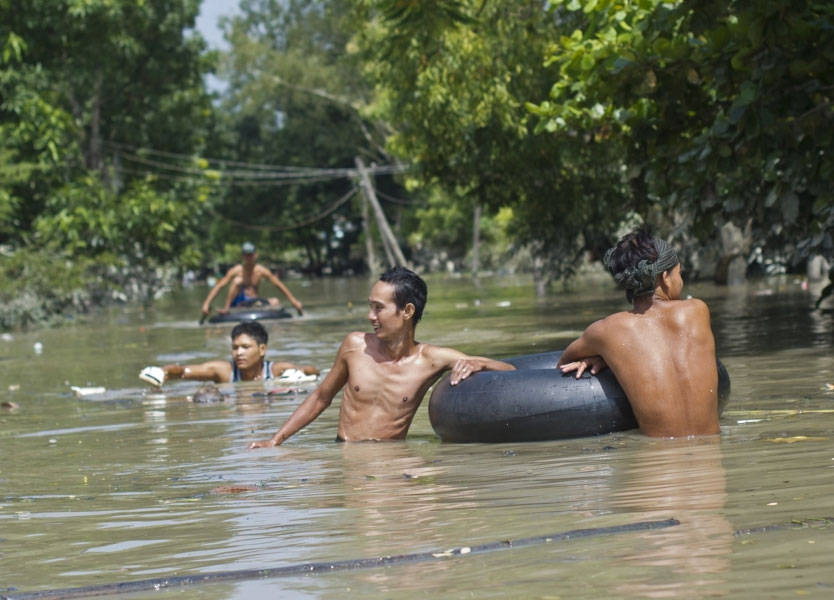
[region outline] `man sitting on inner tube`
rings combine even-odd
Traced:
[[[683,283],[676,251],[664,240],[653,238],[645,231],[636,231],[627,235],[605,254],[604,263],[633,305],[632,310],[616,313],[593,323],[563,353],[557,365],[564,373],[576,371],[577,379],[588,368],[593,375],[606,367],[611,368],[629,400],[641,431],[648,436],[668,437],[719,434],[718,377],[714,339],[710,326],[710,314],[707,305],[699,299],[680,299]]]
[[[280,303],[277,297],[261,298],[258,291],[261,280],[265,278],[281,291],[296,309],[299,315],[303,315],[303,306],[293,295],[283,282],[267,268],[257,263],[258,254],[254,245],[250,242],[244,242],[241,247],[242,257],[241,262],[230,269],[213,287],[208,294],[201,309],[204,318],[210,313],[212,301],[222,288],[228,284],[229,288],[225,304],[217,313],[222,314],[228,313],[231,307],[247,307],[257,303],[263,303],[274,308],[278,308]]]
[[[321,384],[299,406],[271,439],[250,444],[250,448],[272,447],[278,445],[312,421],[329,406],[338,391],[343,389],[339,418],[337,441],[392,440],[405,438],[413,418],[427,390],[447,369],[452,369],[450,384],[455,385],[473,373],[484,370],[514,370],[514,365],[482,357],[472,357],[453,349],[415,341],[415,328],[422,315],[427,296],[427,286],[419,276],[406,268],[396,267],[382,274],[370,292],[368,317],[374,333],[354,332],[347,335],[340,347],[332,369]]]

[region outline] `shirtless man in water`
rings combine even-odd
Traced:
[[[298,380],[311,375],[317,375],[320,371],[312,365],[296,365],[290,362],[265,360],[268,336],[264,327],[256,321],[245,321],[235,326],[231,331],[232,353],[232,360],[214,360],[199,364],[186,365],[170,364],[163,367],[147,367],[140,372],[140,378],[154,385],[159,386],[172,379],[181,379],[207,381],[218,383],[267,380],[277,379],[287,371],[294,370],[285,376]]]
[[[258,290],[261,279],[266,278],[282,292],[297,311],[299,315],[303,315],[303,306],[292,294],[282,281],[267,268],[257,263],[257,253],[254,245],[250,242],[245,242],[242,246],[242,262],[232,268],[216,283],[207,296],[202,307],[202,313],[204,317],[210,313],[212,301],[224,286],[229,285],[227,297],[224,307],[217,311],[221,314],[227,313],[232,306],[248,306],[259,300],[265,300],[272,308],[281,305],[276,297],[271,297],[267,300],[259,298]]]
[[[318,388],[309,395],[270,440],[251,443],[250,448],[272,447],[278,445],[312,421],[329,406],[340,389],[344,389],[340,408],[337,441],[347,441],[404,439],[414,416],[427,390],[445,370],[451,369],[451,384],[455,385],[473,373],[484,370],[513,370],[513,365],[486,358],[468,356],[454,349],[430,345],[415,340],[415,328],[422,315],[427,295],[426,283],[409,269],[397,267],[384,273],[370,292],[368,318],[375,333],[354,332],[347,335],[340,347],[332,369]]]
[[[648,436],[667,437],[719,434],[718,396],[718,372],[709,309],[703,301],[696,299],[680,300],[682,288],[681,268],[675,251],[665,241],[650,237],[646,232],[638,231],[625,236],[606,255],[604,262],[633,305],[632,310],[613,314],[590,325],[563,353],[557,365],[565,373],[575,371],[578,379],[586,369],[595,374],[607,367],[611,369],[628,397],[641,431]]]

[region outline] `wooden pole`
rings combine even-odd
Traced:
[[[372,185],[364,164],[360,157],[356,157],[355,160],[358,171],[365,196],[370,203],[374,211],[385,249],[391,266],[399,265],[408,266],[408,264],[389,225],[382,209],[376,197],[375,191]]]
[[[481,213],[482,209],[480,203],[476,203],[473,210],[473,229],[472,252],[472,277],[478,278],[479,266],[480,227]]]
[[[363,191],[361,209],[365,239],[365,245],[369,272],[372,277],[376,277],[379,271],[379,266],[374,249],[373,239],[367,199]]]

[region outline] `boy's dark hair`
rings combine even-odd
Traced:
[[[666,241],[652,236],[647,230],[641,229],[628,234],[618,241],[616,245],[607,252],[603,262],[619,285],[625,290],[628,301],[632,303],[635,297],[650,294],[654,291],[657,276],[676,265],[679,261],[676,252]]]
[[[427,286],[423,279],[419,277],[416,273],[404,267],[398,266],[385,271],[380,277],[380,281],[392,284],[394,288],[395,301],[397,308],[401,310],[409,303],[413,304],[415,308],[413,322],[415,326],[421,319],[427,298]]]
[[[249,321],[244,321],[236,325],[231,332],[231,337],[232,341],[240,335],[245,334],[253,338],[257,343],[266,345],[268,341],[268,333],[262,325],[256,321],[251,320]]]

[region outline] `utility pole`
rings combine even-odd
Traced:
[[[480,227],[481,213],[482,209],[480,203],[475,203],[473,211],[473,227],[472,250],[472,277],[478,278],[479,266]]]
[[[368,202],[364,192],[361,199],[361,209],[363,224],[365,235],[365,246],[369,271],[371,276],[375,276],[379,271],[379,267],[375,253],[369,212]]]
[[[361,158],[356,156],[355,161],[359,174],[364,196],[371,205],[374,211],[376,218],[378,227],[390,266],[400,265],[405,266],[409,266],[389,225],[382,209],[376,197],[375,191],[371,182],[366,168]]]

